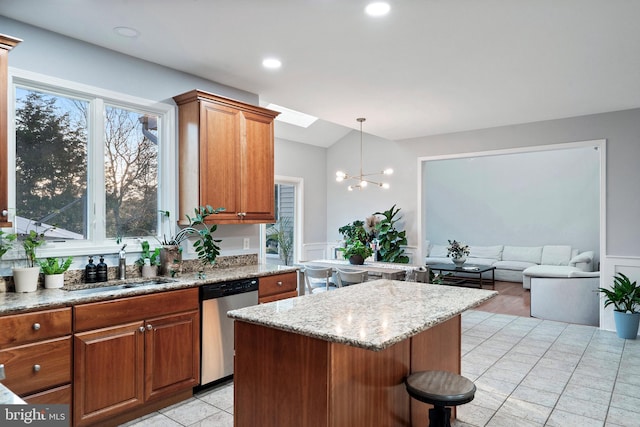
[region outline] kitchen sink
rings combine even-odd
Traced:
[[[75,294],[89,294],[103,292],[107,292],[111,291],[120,290],[132,288],[137,288],[147,286],[165,284],[170,283],[174,283],[176,280],[166,279],[153,279],[149,280],[145,280],[132,282],[122,283],[111,285],[99,286],[88,288],[68,289],[66,290]]]

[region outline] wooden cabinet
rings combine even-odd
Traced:
[[[29,403],[48,403],[71,404],[71,331],[71,308],[64,308],[0,317],[0,364],[4,364],[6,377],[2,383]]]
[[[196,206],[209,205],[215,208],[224,207],[225,211],[206,220],[217,223],[270,223],[275,221],[274,210],[274,151],[273,120],[280,113],[200,91],[194,90],[174,98],[179,108],[179,201],[180,207],[179,220],[184,221],[185,214],[192,215]]]
[[[297,285],[297,272],[292,272],[290,273],[279,274],[275,275],[262,277],[259,280],[259,303],[263,303],[275,301],[298,296]]]
[[[200,338],[198,288],[85,304],[74,307],[74,319],[76,332],[74,336],[74,425],[82,426],[113,419],[119,415],[132,418],[144,412],[145,407],[150,408],[147,412],[166,405],[159,403],[166,399],[174,399],[182,392],[191,393],[192,389],[199,381],[199,360]]]
[[[0,227],[9,227],[11,225],[5,213],[8,208],[8,178],[7,174],[8,166],[8,149],[7,145],[8,133],[8,109],[7,105],[8,81],[8,55],[10,50],[22,41],[16,38],[0,34]]]

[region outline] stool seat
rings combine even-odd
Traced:
[[[450,409],[446,406],[458,406],[469,402],[473,400],[475,395],[476,387],[474,383],[465,377],[450,372],[442,371],[421,371],[410,374],[405,380],[406,389],[411,397],[422,402],[434,405],[429,411],[430,427],[450,427]]]

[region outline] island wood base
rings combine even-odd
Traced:
[[[460,373],[461,357],[461,325],[459,315],[382,351],[372,351],[313,338],[241,321],[235,320],[234,417],[236,427],[270,426],[287,427],[320,426],[341,427],[362,425],[397,426],[425,426],[428,422],[428,405],[411,399],[405,389],[404,378],[411,372],[434,369]]]

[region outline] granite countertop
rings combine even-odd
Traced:
[[[205,279],[199,279],[197,273],[185,274],[177,278],[163,277],[159,279],[167,279],[168,283],[152,284],[130,288],[111,290],[104,290],[87,292],[80,290],[89,287],[100,287],[139,282],[149,280],[140,278],[123,281],[115,280],[90,285],[84,284],[75,286],[79,290],[55,289],[40,289],[34,292],[24,293],[6,292],[0,293],[0,315],[12,314],[51,308],[56,308],[113,299],[200,286],[206,284],[248,278],[265,276],[296,271],[298,267],[292,267],[262,264],[252,264],[243,266],[214,269],[206,274]]]
[[[497,295],[496,291],[382,279],[349,286],[333,291],[293,298],[230,311],[228,317],[320,339],[376,351],[382,350],[447,320]]]
[[[7,404],[26,404],[26,402],[19,397],[10,390],[0,383],[0,404],[4,405]]]

